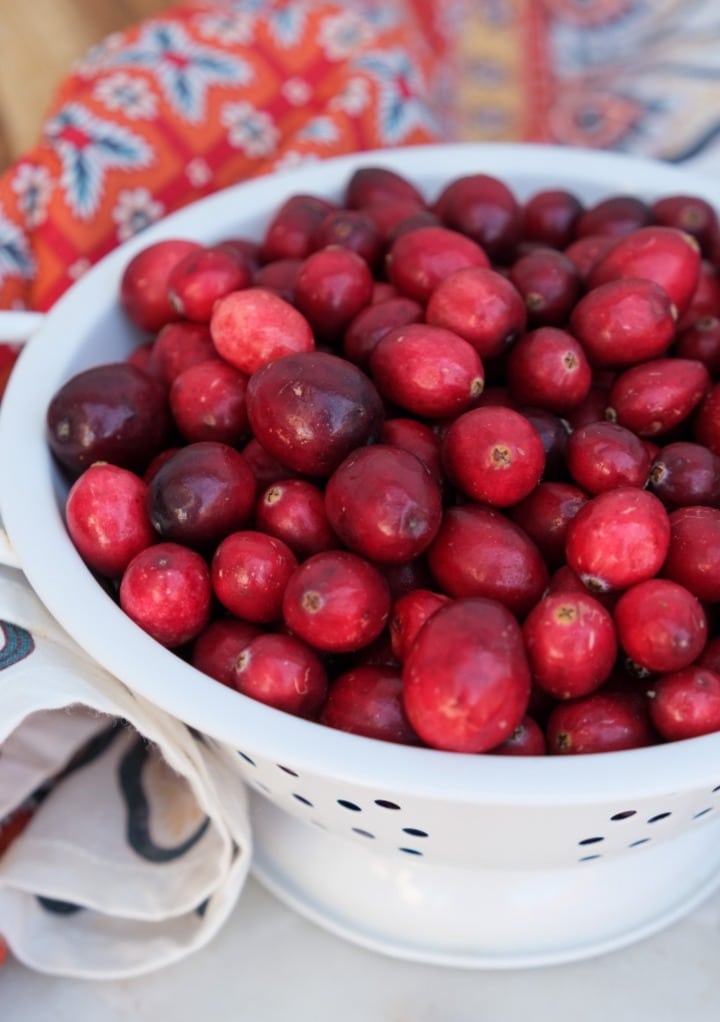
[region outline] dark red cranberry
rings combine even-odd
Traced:
[[[344,332],[342,346],[344,357],[367,371],[370,357],[379,340],[387,333],[394,328],[423,321],[423,309],[419,303],[409,298],[400,296],[366,306],[350,321]]]
[[[574,238],[577,221],[584,207],[577,195],[565,189],[544,189],[535,193],[524,202],[522,209],[522,237],[558,249],[564,249]]]
[[[316,719],[326,698],[328,685],[325,666],[316,652],[295,636],[279,633],[265,633],[251,640],[237,656],[233,670],[233,687],[241,693],[281,711],[305,718]]]
[[[698,443],[678,441],[666,445],[659,450],[651,465],[648,484],[651,491],[661,499],[666,506],[673,509],[681,506],[703,505],[714,507],[720,506],[720,457],[704,446]]]
[[[587,424],[571,432],[568,438],[566,453],[567,468],[574,482],[588,493],[595,494],[614,489],[620,486],[631,486],[644,487],[648,479],[651,461],[649,454],[640,438],[630,430],[611,422],[604,421]]]
[[[549,753],[563,755],[613,752],[642,747],[654,744],[655,738],[644,699],[635,693],[616,691],[602,691],[565,703],[560,703],[551,711],[546,730]]]
[[[522,226],[522,211],[519,202],[509,187],[502,180],[489,175],[478,173],[455,178],[441,190],[434,204],[434,210],[447,226],[472,238],[478,243],[493,261],[502,261],[511,256],[521,236]]]
[[[626,236],[651,223],[652,217],[648,203],[634,195],[617,194],[604,198],[587,207],[577,219],[575,227],[577,238],[596,235],[603,235],[615,238]]]
[[[190,663],[197,669],[229,687],[234,687],[233,678],[234,670],[238,656],[251,640],[262,633],[259,626],[231,617],[224,617],[210,621],[193,642],[189,655]]]
[[[170,303],[180,316],[191,321],[209,323],[215,301],[231,292],[248,286],[252,279],[251,269],[246,263],[238,261],[229,251],[218,246],[210,246],[191,251],[175,264],[169,274],[167,284]]]
[[[702,506],[689,506],[674,510],[669,514],[670,532],[669,551],[662,567],[663,575],[688,589],[698,599],[709,604],[720,602],[720,510]]]
[[[489,266],[489,260],[482,248],[466,235],[446,227],[428,226],[403,234],[394,241],[386,255],[385,266],[388,279],[401,293],[421,303],[426,303],[435,287],[449,275],[461,269],[474,266]]]
[[[411,745],[419,744],[420,740],[408,721],[403,702],[403,686],[401,672],[397,667],[365,664],[345,671],[333,681],[320,716],[320,722],[336,729],[378,740]]]
[[[549,567],[556,568],[563,564],[565,556],[565,545],[568,523],[588,500],[588,495],[580,488],[567,482],[550,480],[540,482],[528,496],[508,510],[510,516],[535,542]]]
[[[306,480],[283,478],[271,483],[260,494],[255,507],[255,524],[258,529],[280,539],[290,547],[300,560],[317,553],[339,546],[339,541],[330,524],[325,507],[324,493],[320,487]]]
[[[652,683],[649,693],[649,710],[654,727],[665,740],[672,741],[696,737],[720,730],[720,674],[702,666],[690,666],[682,670],[664,675]]]
[[[201,249],[200,244],[186,239],[167,239],[148,245],[131,258],[124,269],[120,282],[119,295],[120,306],[131,321],[145,331],[155,333],[166,324],[182,318],[170,301],[168,290],[168,277],[175,265],[187,254]]]
[[[559,326],[565,323],[580,293],[580,277],[572,261],[561,252],[550,248],[539,247],[517,259],[510,267],[509,278],[523,297],[527,309],[528,321],[531,326]]]
[[[287,259],[304,259],[313,250],[313,236],[319,225],[328,213],[337,208],[336,204],[328,200],[317,196],[304,194],[295,194],[290,197],[278,208],[265,229],[260,248],[260,256],[263,263]]]

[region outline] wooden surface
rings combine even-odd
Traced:
[[[0,170],[33,145],[37,138],[44,113],[54,89],[72,62],[106,35],[167,8],[169,0],[0,0]]]

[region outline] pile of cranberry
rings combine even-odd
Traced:
[[[71,482],[66,505],[67,529],[79,553],[142,630],[216,680],[282,711],[377,739],[468,753],[528,755],[614,751],[720,731],[720,229],[714,208],[698,196],[675,194],[653,201],[619,193],[591,204],[564,189],[543,189],[522,203],[502,179],[478,172],[455,178],[428,198],[405,175],[368,165],[349,177],[341,201],[297,193],[276,209],[260,241],[235,236],[213,245],[178,238],[149,244],[126,265],[118,300],[145,338],[127,360],[82,371],[59,388],[47,411],[49,445]]]

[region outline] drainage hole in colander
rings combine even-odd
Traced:
[[[711,793],[715,794],[716,793],[720,792],[720,785],[718,785],[711,789]]]
[[[630,843],[628,846],[630,848],[636,847],[648,842],[651,840],[648,838],[642,838]]]
[[[592,837],[586,838],[579,841],[578,844],[582,846],[594,844],[604,841],[604,837],[600,836],[594,836]]]
[[[412,848],[406,847],[400,847],[398,850],[403,853],[410,855],[417,856],[421,856],[424,854],[420,850]]]
[[[313,807],[313,802],[301,795],[297,793],[293,793],[292,797],[301,803],[309,807]]]
[[[596,853],[581,857],[577,862],[586,862],[602,858],[602,856]]]
[[[383,799],[376,799],[375,803],[378,807],[390,810],[400,810],[401,807],[397,804],[391,801]]]
[[[294,777],[298,777],[299,776],[297,772],[290,768],[280,764],[276,764],[280,770]]]
[[[694,814],[692,818],[694,819],[698,819],[711,812],[713,807],[708,807]]]
[[[613,814],[610,818],[611,821],[619,821],[624,820],[636,815],[637,811],[635,810],[625,810]]]
[[[427,832],[418,828],[408,827],[401,828],[405,834],[416,837],[425,838],[429,836]]]
[[[671,816],[671,812],[667,811],[655,815],[651,817],[646,821],[649,825],[660,821]]]
[[[370,839],[375,839],[375,835],[361,828],[353,827],[352,832],[360,836]]]
[[[253,781],[252,784],[256,789],[261,791],[269,795],[272,795],[272,791],[267,785],[260,781]]]
[[[255,767],[256,765],[255,761],[249,756],[243,752],[239,750],[237,750],[239,756],[246,762],[251,766]]]
[[[346,809],[350,811],[357,812],[362,811],[360,806],[353,802],[345,799],[338,799],[337,804]]]

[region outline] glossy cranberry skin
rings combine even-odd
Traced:
[[[601,691],[564,703],[559,703],[552,711],[548,720],[546,731],[549,753],[564,755],[605,753],[643,747],[654,744],[656,737],[650,724],[644,700],[633,693],[618,691]]]
[[[282,613],[282,600],[286,585],[298,562],[293,552],[283,541],[255,530],[248,529],[232,533],[221,541],[214,552],[211,563],[211,579],[214,593],[222,605],[239,619],[258,624],[268,624],[280,620]]]
[[[373,289],[373,277],[365,260],[355,252],[338,246],[331,246],[312,253],[303,261],[295,282],[294,303],[309,323],[317,339],[331,342],[340,338],[345,328],[360,311],[371,304]]]
[[[526,497],[540,481],[545,467],[545,451],[537,432],[524,416],[512,409],[499,406],[487,406],[466,412],[455,419],[446,433],[442,443],[442,454],[444,469],[450,481],[466,496],[493,507],[508,507]]]
[[[716,379],[720,374],[720,316],[706,314],[681,330],[679,330],[673,353],[680,358],[696,360],[703,363],[711,376]]]
[[[522,207],[522,239],[534,241],[561,250],[571,243],[574,238],[577,221],[584,208],[583,204],[575,194],[565,189],[544,189],[535,193],[526,200]]]
[[[162,538],[197,549],[209,547],[248,523],[253,511],[256,493],[256,483],[250,467],[241,453],[226,444],[208,441],[189,444],[179,449],[165,461],[152,478],[148,488],[148,509],[151,523]]]
[[[382,238],[371,217],[359,210],[339,209],[328,213],[320,223],[313,234],[312,242],[315,249],[321,249],[331,246],[336,246],[349,249],[361,257],[371,269],[378,265],[382,250]]]
[[[427,226],[403,234],[394,241],[386,255],[385,268],[388,279],[401,293],[425,305],[436,286],[449,275],[463,268],[474,266],[489,266],[489,260],[483,249],[470,238],[463,234],[445,227]]]
[[[382,429],[381,439],[384,443],[399,447],[413,454],[424,466],[444,496],[448,488],[448,483],[442,465],[441,438],[428,424],[414,418],[404,417],[394,417],[385,420]]]
[[[323,490],[307,480],[287,478],[272,482],[259,495],[255,509],[255,526],[263,532],[281,539],[294,553],[298,559],[304,559],[316,553],[338,547],[339,541],[330,524],[327,514]]]
[[[565,543],[568,524],[590,497],[576,485],[562,481],[545,480],[540,482],[528,496],[508,510],[509,515],[530,537],[538,547],[548,567],[556,568],[565,562]]]
[[[567,563],[576,572],[591,591],[605,592],[609,590],[623,589],[657,574],[663,565],[670,545],[670,523],[664,507],[657,497],[646,491],[635,487],[619,487],[593,496],[569,523],[566,542]]]
[[[717,213],[710,203],[698,196],[679,193],[658,198],[651,205],[651,215],[655,223],[683,231],[693,237],[704,254],[709,254],[719,226]]]
[[[689,506],[674,510],[669,514],[670,532],[669,549],[663,567],[663,575],[686,588],[701,601],[712,604],[720,601],[720,510],[702,506]]]
[[[271,456],[254,437],[251,437],[242,449],[243,455],[256,481],[258,489],[262,489],[274,482],[290,478],[294,478],[296,474],[290,469]]]
[[[397,328],[384,335],[375,348],[370,359],[371,374],[381,395],[401,408],[422,418],[440,418],[451,417],[468,409],[482,393],[484,382],[484,369],[480,357],[471,345],[453,332],[442,328],[419,323]]]
[[[389,625],[392,652],[399,662],[404,661],[420,629],[432,614],[442,606],[448,603],[450,597],[426,588],[414,588],[395,599],[390,616]]]
[[[168,292],[168,278],[175,265],[187,254],[201,250],[202,246],[195,242],[183,239],[167,239],[149,245],[131,257],[122,274],[119,291],[120,306],[131,321],[145,331],[155,333],[166,324],[182,318],[172,304]]]
[[[140,477],[125,469],[97,461],[83,472],[70,488],[65,502],[65,520],[71,539],[86,564],[93,570],[106,577],[119,578],[133,557],[142,550],[154,543],[158,538],[150,522],[146,507],[147,485]]]
[[[603,421],[584,425],[570,433],[567,444],[566,455],[567,468],[574,482],[589,494],[597,494],[622,486],[644,487],[648,479],[651,461],[649,454],[639,437],[629,429],[611,422]]]
[[[687,419],[699,405],[710,389],[711,383],[707,370],[701,362],[674,357],[655,359],[646,363],[630,367],[618,375],[610,389],[608,413],[620,424],[642,437],[662,436]]]
[[[205,560],[200,554],[184,546],[170,542],[161,542],[142,550],[130,561],[123,574],[119,589],[119,600],[121,608],[136,624],[164,646],[174,648],[184,645],[197,637],[209,621],[212,595],[209,569]]]
[[[234,687],[233,675],[237,657],[253,638],[261,634],[261,628],[256,625],[230,617],[212,619],[193,642],[189,655],[190,663],[197,669],[225,685],[229,687]]]
[[[316,719],[327,695],[327,674],[323,662],[316,652],[295,636],[279,633],[265,633],[251,640],[238,655],[233,670],[233,687],[242,694],[284,712],[307,719]]]
[[[272,360],[288,354],[315,350],[315,341],[309,322],[296,308],[279,296],[261,288],[256,287],[233,292],[220,299],[215,305],[210,322],[211,335],[217,354],[241,372],[250,375]]]
[[[303,262],[301,258],[284,258],[268,262],[258,267],[254,275],[253,282],[254,287],[268,290],[284,300],[291,303],[294,301],[295,285],[300,268]]]
[[[447,508],[438,534],[428,550],[428,563],[437,588],[442,592],[454,597],[480,596],[495,600],[503,604],[519,617],[524,616],[541,596],[548,582],[548,570],[536,545],[524,531],[501,512],[478,504],[467,504]]]
[[[523,297],[528,312],[528,321],[531,326],[558,326],[565,323],[580,293],[580,277],[572,261],[560,251],[540,247],[517,259],[509,269],[509,278]]]
[[[344,672],[333,681],[320,716],[321,723],[336,729],[378,740],[410,745],[418,745],[420,740],[408,721],[402,698],[403,685],[400,669],[391,666],[364,664]]]
[[[617,657],[618,645],[613,619],[607,609],[588,593],[573,593],[565,591],[544,596],[531,610],[523,624],[523,637],[534,683],[557,699],[565,700],[587,695],[600,687],[611,674]]]
[[[507,608],[492,600],[476,598],[455,600],[435,612],[422,627],[405,660],[402,671],[404,706],[411,724],[424,742],[433,747],[464,753],[480,753],[495,747],[511,735],[526,713],[530,691],[530,674],[519,625]]]
[[[207,324],[181,321],[165,325],[158,333],[151,346],[146,370],[169,387],[180,373],[191,366],[217,356]]]
[[[703,445],[691,442],[678,441],[666,445],[659,450],[651,465],[648,484],[651,491],[662,500],[666,507],[673,509],[681,506],[703,505],[714,507],[720,506],[720,457]]]
[[[313,236],[319,225],[328,213],[337,208],[336,204],[318,196],[298,193],[291,196],[281,204],[268,223],[260,246],[261,263],[269,263],[277,260],[292,259],[304,259],[313,249]]]
[[[251,376],[247,392],[248,417],[254,435],[269,454],[287,467],[307,476],[327,477],[353,449],[378,438],[384,414],[382,403],[374,385],[360,369],[336,355],[316,351],[283,356],[265,365]]]
[[[346,458],[328,479],[325,488],[325,507],[331,527],[346,547],[377,563],[400,564],[413,559],[425,551],[437,533],[442,517],[442,500],[439,487],[419,460],[407,450],[387,444],[378,444],[357,449]]]
[[[425,207],[426,201],[417,186],[402,174],[382,166],[364,166],[354,171],[346,184],[343,203],[350,208],[361,209],[377,203],[392,205],[398,203],[407,203],[419,209]]]
[[[702,666],[691,666],[679,671],[664,675],[653,682],[649,694],[649,710],[652,722],[658,733],[667,741],[674,741],[697,737],[720,730],[720,674]]]
[[[286,626],[314,648],[332,653],[351,652],[369,644],[380,635],[388,621],[391,605],[389,589],[380,571],[363,558],[349,551],[338,550],[319,553],[307,559],[295,570],[286,587],[283,602],[283,615]]]
[[[626,654],[639,666],[655,673],[667,673],[679,670],[692,664],[704,649],[708,635],[708,625],[706,615],[698,599],[682,586],[667,579],[653,578],[631,587],[621,595],[614,609],[614,616],[620,642]]]
[[[578,406],[588,395],[592,382],[592,369],[582,346],[568,331],[552,326],[544,326],[526,333],[517,340],[510,350],[506,366],[507,379],[511,394],[518,403],[537,406],[559,414],[563,414]]]
[[[228,293],[248,286],[252,279],[251,268],[244,262],[240,262],[228,251],[216,246],[211,246],[190,252],[174,265],[168,276],[167,286],[170,303],[180,317],[191,321],[209,323],[215,302]]]
[[[651,213],[647,203],[636,196],[619,194],[609,196],[598,201],[584,210],[576,222],[576,236],[580,238],[599,234],[613,238],[618,238],[631,234],[639,228],[646,226],[651,222]]]
[[[516,410],[531,424],[536,431],[541,441],[545,454],[545,467],[544,478],[565,477],[565,454],[569,432],[568,422],[557,414],[546,409],[525,405],[519,405]]]
[[[488,754],[507,756],[539,756],[547,754],[547,745],[544,731],[538,722],[529,714],[525,714],[521,721],[509,737],[492,749],[488,750]]]
[[[441,190],[434,204],[434,210],[447,226],[472,238],[479,244],[492,260],[508,259],[520,239],[522,227],[522,209],[511,189],[501,180],[493,176],[479,173],[454,178]]]
[[[168,437],[170,419],[164,390],[157,381],[131,364],[119,362],[92,367],[73,376],[56,391],[49,404],[46,417],[48,444],[57,461],[75,477],[95,461],[104,461],[141,473],[154,455],[162,449]]]
[[[600,368],[613,368],[633,365],[665,354],[674,338],[675,316],[670,298],[660,286],[652,281],[633,278],[625,278],[593,286],[575,305],[569,320],[570,331],[582,345],[591,364]]]
[[[400,296],[366,306],[350,322],[344,332],[342,346],[344,357],[367,371],[372,352],[382,337],[391,330],[408,324],[421,322],[423,318],[423,309],[419,303],[409,298]]]
[[[715,383],[707,392],[698,406],[693,425],[694,439],[720,457],[720,383]]]
[[[584,286],[593,267],[599,260],[613,245],[615,240],[611,235],[592,234],[574,239],[564,250],[564,254],[573,264]]]
[[[188,442],[217,441],[235,446],[244,439],[249,431],[249,426],[246,407],[247,376],[223,360],[214,358],[189,367],[177,376],[170,389],[168,397],[169,405],[174,423],[180,433]]]
[[[425,317],[427,323],[453,331],[470,343],[482,358],[498,357],[509,348],[525,330],[527,323],[527,311],[523,297],[517,287],[506,277],[487,266],[474,266],[455,271],[440,281],[429,296]]]

